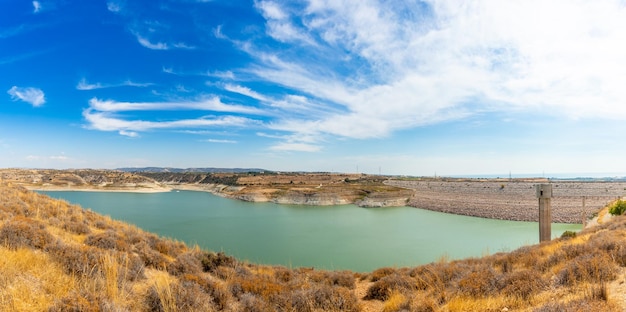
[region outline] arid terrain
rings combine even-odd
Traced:
[[[229,198],[257,202],[272,202],[284,204],[323,205],[354,204],[365,207],[409,206],[443,212],[489,218],[523,221],[538,221],[538,202],[535,192],[535,184],[550,183],[553,187],[553,197],[551,201],[553,222],[580,223],[594,216],[597,211],[613,200],[626,194],[626,182],[602,181],[552,181],[545,179],[489,179],[411,178],[358,174],[322,173],[285,173],[267,172],[221,173],[125,172],[113,170],[42,170],[0,169],[0,181],[12,182],[31,189],[157,192],[179,189],[205,191]]]
[[[535,311],[539,312],[566,311],[622,311],[626,307],[624,298],[626,258],[626,217],[614,218],[576,234],[570,233],[564,237],[537,245],[523,247],[512,252],[456,261],[441,260],[424,266],[401,268],[381,268],[369,273],[360,273],[260,265],[240,261],[225,254],[202,250],[145,232],[135,227],[3,181],[0,185],[0,311],[312,311]]]

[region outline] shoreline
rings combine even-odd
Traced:
[[[144,193],[148,194],[153,193],[159,193],[170,192],[174,189],[166,188],[151,188],[153,189],[145,188],[136,188],[132,189],[128,188],[108,188],[106,189],[94,187],[85,188],[67,187],[56,187],[58,186],[47,187],[20,185],[28,190],[33,191],[52,191],[83,192],[108,192],[112,193],[116,192],[131,193]]]
[[[538,208],[534,188],[537,182],[523,181],[438,181],[428,180],[424,181],[388,180],[384,184],[408,190],[408,194],[400,200],[393,202],[387,197],[370,196],[366,199],[370,208],[381,208],[393,206],[404,206],[453,214],[500,220],[538,222]],[[248,190],[246,186],[230,186],[222,184],[178,183],[149,183],[109,184],[105,186],[89,185],[65,185],[39,184],[12,182],[33,191],[117,192],[132,193],[160,193],[178,190],[207,192],[225,198],[250,202],[271,202],[279,204],[302,205],[334,205],[353,204],[363,207],[364,199],[353,199],[343,198],[340,202],[335,194],[322,191],[301,193],[297,190],[284,192],[279,196],[261,192],[257,189]],[[554,194],[552,201],[552,222],[573,224],[594,223],[590,221],[609,203],[617,198],[622,197],[626,190],[626,182],[553,182]]]

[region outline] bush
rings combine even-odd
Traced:
[[[458,281],[458,288],[459,292],[476,298],[481,298],[491,294],[498,289],[497,288],[498,277],[495,271],[490,267],[481,267],[476,270],[466,275]]]
[[[203,291],[211,296],[213,304],[220,310],[225,309],[229,298],[228,292],[220,285],[207,278],[196,275],[189,274],[185,274],[182,278],[183,282],[183,286],[193,283],[199,286]]]
[[[54,242],[54,239],[50,233],[46,230],[44,225],[38,222],[22,217],[16,217],[11,220],[6,222],[0,229],[0,244],[3,244],[10,248],[15,249],[22,247],[28,247],[32,248],[43,249]]]
[[[183,253],[178,256],[175,261],[167,265],[167,271],[171,274],[176,276],[180,276],[184,274],[198,274],[202,272],[202,265],[200,259],[200,254],[196,251],[193,250],[188,252]]]
[[[557,275],[557,282],[561,285],[574,286],[578,282],[605,282],[615,279],[617,271],[616,264],[605,254],[589,254],[587,255],[583,255],[570,261]]]
[[[116,232],[112,230],[108,230],[102,233],[89,235],[85,240],[84,244],[91,246],[107,250],[128,251],[130,247],[122,236]]]
[[[237,262],[235,258],[226,255],[222,252],[214,253],[208,252],[204,252],[200,257],[203,269],[206,272],[214,272],[216,268],[221,266],[234,267]]]
[[[338,286],[345,287],[350,289],[354,289],[356,280],[353,272],[347,271],[315,271],[310,273],[311,280],[317,283],[321,283],[332,286]]]
[[[373,282],[375,282],[386,276],[396,273],[396,269],[388,267],[385,267],[377,269],[371,273],[370,280]]]
[[[547,285],[540,274],[534,270],[523,270],[505,275],[505,276],[502,282],[502,291],[505,295],[518,297],[524,300],[528,300],[534,295],[542,291]]]
[[[72,274],[84,277],[94,276],[101,271],[101,259],[104,252],[94,247],[86,246],[77,247],[59,243],[49,248],[49,251],[55,261],[60,264],[63,269],[69,274]]]
[[[141,259],[145,264],[145,266],[154,268],[159,269],[165,269],[167,265],[168,261],[166,257],[161,253],[152,249],[147,243],[141,242],[135,246],[137,253]]]
[[[92,312],[96,312],[101,311],[101,304],[102,298],[96,298],[94,294],[86,293],[80,293],[76,291],[72,291],[66,296],[62,298],[55,300],[54,304],[48,309],[48,312],[65,312],[69,311]]]
[[[92,231],[91,230],[89,226],[83,222],[75,221],[67,221],[63,224],[62,228],[66,230],[80,235],[83,234],[88,234]]]
[[[612,204],[609,208],[609,213],[613,215],[622,215],[626,210],[626,201],[624,201],[620,199],[617,200],[617,201]]]
[[[215,311],[216,309],[211,305],[212,301],[207,294],[203,292],[199,285],[191,282],[183,282],[182,285],[175,283],[161,285],[155,284],[148,288],[148,292],[145,298],[145,302],[148,311]]]
[[[291,298],[292,308],[296,311],[302,312],[323,311],[360,311],[358,301],[355,295],[346,288],[335,286],[321,285],[317,285],[310,289],[297,291],[291,294]]]
[[[575,233],[577,232],[566,230],[568,231],[563,232],[563,235],[562,233],[561,238],[575,238],[577,234]]]
[[[389,275],[382,278],[373,284],[368,288],[366,296],[363,298],[366,300],[372,300],[372,299],[385,301],[390,298],[391,294],[395,291],[402,292],[408,292],[413,291],[417,289],[416,284],[411,278],[398,274],[392,274],[394,275]]]

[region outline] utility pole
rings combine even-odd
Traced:
[[[536,195],[539,200],[539,234],[540,242],[548,241],[551,240],[551,208],[552,186],[551,184],[540,184],[536,186]]]

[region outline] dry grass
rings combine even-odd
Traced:
[[[626,217],[618,217],[593,229],[583,231],[574,237],[558,239],[538,245],[524,247],[509,253],[500,253],[480,258],[451,261],[446,259],[415,268],[382,268],[368,274],[358,274],[348,271],[323,271],[306,268],[293,269],[244,263],[226,255],[188,247],[180,242],[163,239],[134,227],[57,200],[8,185],[0,185],[0,311],[312,311],[371,311],[372,307],[385,311],[500,311],[504,309],[547,312],[554,311],[617,311],[622,309],[607,288],[626,267]]]

